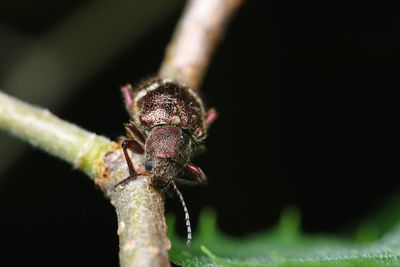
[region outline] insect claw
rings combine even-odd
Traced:
[[[127,177],[126,178],[119,182],[115,185],[113,187],[113,191],[115,191],[117,187],[121,186],[125,186],[127,184],[131,181],[135,180],[137,177],[137,175],[131,176],[131,175]]]

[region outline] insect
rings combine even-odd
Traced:
[[[182,194],[178,189],[176,184],[197,185],[204,185],[208,179],[200,168],[190,162],[192,157],[204,149],[202,143],[206,137],[208,128],[216,118],[216,112],[213,108],[206,112],[201,100],[191,89],[169,79],[153,78],[144,82],[134,91],[129,84],[121,88],[126,108],[132,119],[125,126],[127,133],[127,138],[121,144],[129,171],[129,177],[121,183],[137,178],[137,174],[129,157],[128,150],[134,153],[144,154],[146,160],[144,165],[147,173],[151,178],[152,185],[163,192],[169,192],[173,190],[178,195],[184,210],[187,229],[187,245],[189,246],[192,238],[189,214]]]

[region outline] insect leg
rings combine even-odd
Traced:
[[[205,185],[207,182],[207,178],[203,171],[197,166],[190,163],[188,163],[185,167],[185,173],[191,178],[195,178],[196,180],[192,181],[194,182],[200,185]],[[190,184],[188,182],[192,182],[190,180],[188,180],[186,184]]]
[[[137,175],[136,171],[135,171],[131,160],[128,153],[128,149],[134,152],[139,154],[143,154],[144,152],[143,148],[139,143],[134,140],[130,139],[127,139],[122,141],[121,146],[123,150],[124,156],[127,163],[129,174],[129,176],[115,185],[114,189],[119,186],[125,184],[136,177]]]
[[[209,128],[211,124],[215,121],[217,117],[217,113],[215,109],[214,108],[210,108],[212,109],[209,109],[206,115],[204,122],[206,128]]]
[[[133,103],[133,94],[132,87],[130,84],[126,84],[126,85],[121,87],[121,90],[123,97],[126,109],[127,109],[128,113],[130,113]]]
[[[174,178],[174,181],[179,184],[191,186],[199,185],[200,184],[199,181],[185,179],[183,178]]]
[[[137,140],[143,146],[145,142],[145,137],[143,134],[136,126],[133,122],[129,122],[125,124],[125,127],[130,138],[133,139]]]
[[[130,139],[125,139],[121,144],[128,167],[129,172],[130,176],[135,176],[137,175],[136,171],[135,171],[131,160],[129,156],[127,151],[128,149],[134,152],[139,154],[143,154],[144,152],[143,148],[139,143],[134,140]]]

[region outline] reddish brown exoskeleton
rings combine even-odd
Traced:
[[[125,125],[127,132],[127,139],[121,143],[129,170],[129,177],[121,183],[134,179],[138,175],[135,171],[127,151],[128,149],[135,153],[144,154],[146,159],[145,166],[147,173],[151,177],[152,185],[160,190],[165,191],[173,189],[179,197],[184,208],[187,231],[187,244],[190,245],[191,239],[191,230],[188,211],[181,192],[177,188],[176,183],[192,185],[205,185],[206,177],[200,168],[190,162],[191,157],[204,148],[201,144],[206,137],[208,128],[217,116],[213,108],[206,113],[201,100],[191,89],[168,79],[153,78],[144,82],[134,91],[129,84],[121,88],[126,107],[131,117],[131,121]]]

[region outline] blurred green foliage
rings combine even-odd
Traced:
[[[282,214],[280,222],[271,230],[251,235],[245,238],[236,239],[225,235],[218,230],[216,224],[216,214],[210,210],[205,210],[201,217],[198,230],[194,238],[194,242],[190,248],[186,246],[184,241],[178,237],[174,230],[170,231],[170,235],[173,245],[170,254],[172,261],[179,266],[191,267],[210,266],[274,266],[279,267],[330,266],[358,266],[362,267],[377,266],[400,266],[400,197],[390,198],[387,205],[383,207],[373,216],[357,227],[353,234],[329,235],[309,235],[301,232],[299,212],[293,208],[286,209]],[[174,219],[169,217],[169,229],[174,229]]]

